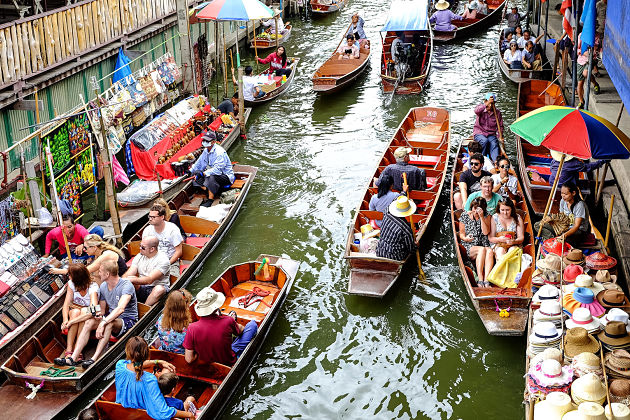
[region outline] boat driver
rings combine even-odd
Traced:
[[[216,136],[214,132],[208,131],[202,138],[202,144],[204,150],[200,157],[190,169],[191,173],[197,175],[193,185],[200,188],[206,192],[208,198],[201,203],[201,206],[211,206],[215,197],[225,188],[230,186],[234,182],[235,178],[231,162],[225,150],[216,143]]]

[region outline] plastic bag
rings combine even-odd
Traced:
[[[521,270],[522,249],[518,247],[513,247],[504,255],[502,259],[497,262],[488,276],[487,281],[499,287],[515,288],[518,286],[515,282],[517,275]]]
[[[201,206],[196,216],[203,219],[219,223],[223,220],[229,211],[232,205],[226,204],[218,204],[210,207]]]
[[[52,224],[53,222],[53,218],[51,214],[46,208],[43,207],[38,210],[38,217],[39,225],[42,226],[47,226]]]

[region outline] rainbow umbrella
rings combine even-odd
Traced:
[[[605,119],[587,111],[564,106],[549,105],[537,109],[522,116],[509,126],[511,131],[536,146],[541,145],[558,152],[571,155],[583,159],[630,159],[630,138],[609,121]]]
[[[219,21],[246,21],[273,18],[274,15],[272,10],[258,0],[214,0],[208,4],[202,9],[196,13],[196,19],[205,19]]]

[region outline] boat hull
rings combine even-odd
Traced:
[[[486,29],[500,20],[506,4],[506,0],[489,0],[488,3],[490,13],[479,19],[466,19],[452,22],[458,29],[454,31],[445,31],[433,30],[435,43],[446,43],[467,38],[481,31]]]
[[[289,66],[292,70],[286,82],[275,89],[269,92],[264,96],[253,101],[245,100],[245,105],[252,107],[255,106],[270,102],[272,100],[286,93],[289,89],[295,77],[296,72],[298,64],[300,60],[299,58],[291,57],[294,60],[290,66]]]
[[[361,48],[361,52],[358,65],[348,71],[347,66],[353,64],[355,60],[337,60],[338,56],[336,52],[315,72],[312,78],[313,88],[315,92],[326,94],[337,92],[347,87],[357,79],[364,71],[368,67],[371,53],[370,45],[368,40],[368,49]],[[342,42],[346,39],[344,35]]]
[[[253,40],[252,40],[250,44],[250,48],[261,50],[271,49],[276,48],[276,39],[257,37]],[[282,37],[278,39],[278,46],[281,45],[289,39],[291,34],[292,29],[292,25],[288,25],[284,28],[288,30]]]

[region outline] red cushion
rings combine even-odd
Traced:
[[[203,248],[204,245],[211,240],[211,237],[188,237],[185,239],[185,243],[194,246],[198,248]]]
[[[417,165],[428,165],[433,166],[439,162],[440,160],[440,156],[422,155],[409,155],[409,159],[410,157],[409,163]]]
[[[535,171],[542,175],[550,175],[551,171],[550,172],[550,167],[540,166],[529,166],[526,168],[530,171]]]
[[[4,296],[11,288],[11,287],[2,281],[0,281],[0,296]]]
[[[180,263],[180,276],[185,270],[185,269],[189,267],[189,265],[185,265]]]
[[[436,185],[437,181],[437,177],[427,177],[426,180],[427,184],[427,188],[430,189],[431,189]]]

